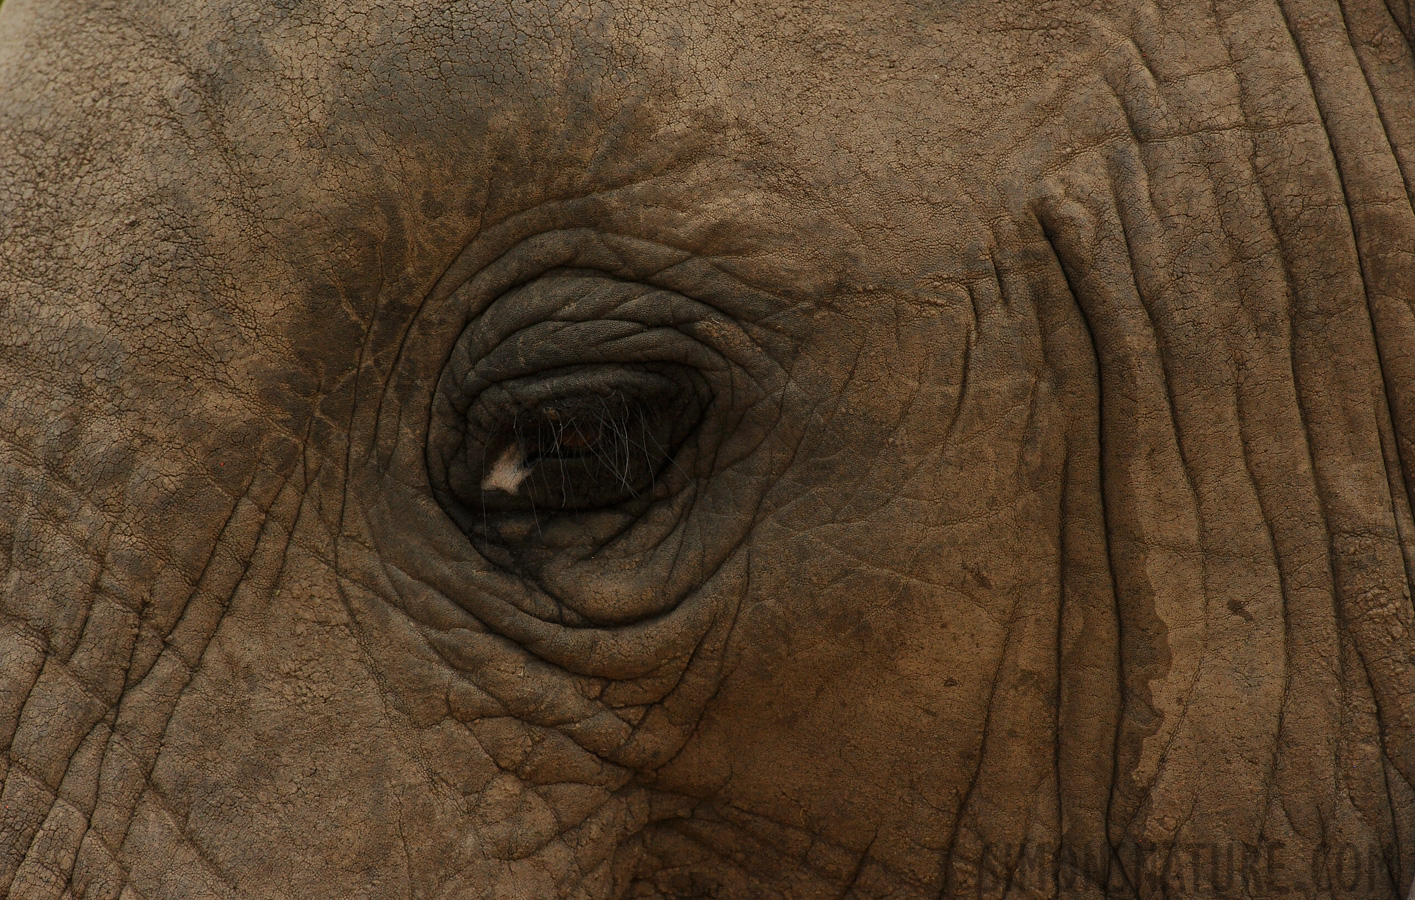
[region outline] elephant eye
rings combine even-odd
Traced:
[[[490,423],[489,440],[480,456],[481,470],[478,501],[485,510],[507,511],[519,508],[570,511],[610,506],[640,497],[653,489],[659,471],[666,463],[674,442],[675,405],[673,396],[639,397],[614,388],[607,393],[559,397],[516,412],[499,422]]]
[[[447,446],[445,491],[455,502],[458,518],[475,533],[514,534],[518,520],[540,527],[555,515],[626,509],[629,505],[650,503],[668,493],[663,478],[679,448],[701,419],[706,398],[703,386],[686,368],[669,364],[635,366],[596,364],[519,377],[484,387],[466,406],[458,437]]]
[[[793,339],[777,325],[743,324],[723,307],[775,308],[779,298],[762,296],[722,274],[705,273],[695,287],[714,297],[713,305],[659,286],[626,281],[589,269],[552,269],[477,306],[445,358],[427,412],[424,453],[426,477],[402,486],[420,494],[425,488],[445,516],[437,525],[441,539],[451,539],[449,523],[466,538],[476,563],[515,576],[539,615],[560,616],[566,622],[626,623],[665,612],[731,553],[754,522],[748,511],[792,457],[777,434],[792,384],[774,354],[792,353]],[[455,554],[455,542],[438,544]]]
[[[455,525],[480,563],[516,577],[567,621],[627,622],[664,612],[728,555],[752,523],[752,515],[730,515],[755,503],[792,454],[774,449],[790,380],[763,342],[779,353],[791,353],[791,339],[771,326],[744,325],[721,308],[664,288],[617,279],[593,270],[556,269],[498,295],[467,322],[443,364],[427,413],[424,453],[426,489],[445,517],[439,528]],[[699,286],[726,306],[756,296],[749,288],[715,275]],[[423,482],[405,485],[421,492]]]

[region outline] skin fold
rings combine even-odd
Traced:
[[[1415,84],[1410,7],[1399,0],[722,3],[4,0],[0,34],[0,893],[23,900],[205,898],[522,898],[1407,897],[1415,875],[1415,530],[1409,486],[1415,464]]]

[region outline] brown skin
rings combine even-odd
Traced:
[[[1415,86],[1406,9],[1365,2],[1079,3],[574,6],[440,3],[123,4],[5,0],[0,27],[0,881],[17,898],[337,898],[1214,896],[1225,883],[1249,896],[1404,897],[1415,874],[1415,669],[1409,575],[1415,427],[1415,218],[1404,174],[1415,169]],[[519,527],[460,510],[443,473],[477,371],[540,383],[555,371],[627,371],[646,364],[689,373],[709,401],[649,495]]]

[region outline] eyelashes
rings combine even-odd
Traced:
[[[489,432],[494,435],[482,456],[481,500],[504,508],[520,499],[531,507],[539,505],[550,510],[572,510],[633,500],[653,488],[659,470],[668,462],[671,448],[665,444],[674,429],[662,420],[674,416],[674,402],[666,397],[652,403],[617,390],[605,394],[586,394],[558,397],[512,415],[510,420],[493,424]]]
[[[706,383],[691,367],[670,363],[594,363],[549,368],[480,386],[474,396],[458,397],[459,417],[436,422],[441,482],[434,485],[468,534],[495,541],[524,532],[529,520],[538,535],[554,518],[601,511],[629,515],[672,491],[663,476],[677,469],[674,457],[699,425],[711,399]]]

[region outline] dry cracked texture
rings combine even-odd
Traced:
[[[0,892],[19,900],[454,898],[1405,898],[1415,875],[1415,518],[1415,73],[1409,0],[1054,0],[612,3],[485,0],[5,0],[0,28]]]

